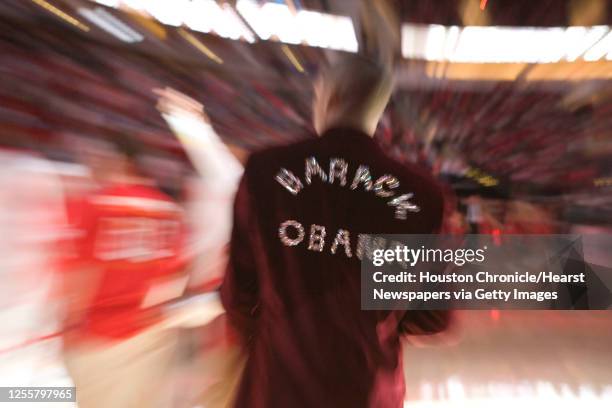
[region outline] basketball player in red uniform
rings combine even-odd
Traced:
[[[66,324],[69,329],[65,341],[67,366],[76,386],[79,407],[152,407],[162,401],[161,383],[173,356],[175,335],[170,329],[164,328],[162,306],[182,294],[186,281],[181,255],[182,245],[183,216],[181,208],[170,198],[155,188],[151,181],[139,176],[133,160],[126,156],[107,151],[89,162],[102,185],[98,191],[84,198],[79,206],[72,205],[77,214],[80,237],[77,243],[78,262],[73,262],[71,271],[65,275],[70,305]]]

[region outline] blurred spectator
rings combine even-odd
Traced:
[[[53,295],[54,277],[59,264],[58,247],[67,232],[61,185],[56,169],[50,162],[26,150],[1,148],[0,153],[2,168],[0,176],[0,386],[48,386],[52,384],[63,386],[71,385],[59,364],[59,345],[52,340],[59,334],[59,312],[57,298]],[[52,375],[52,370],[59,370]]]
[[[483,216],[482,201],[479,196],[470,196],[465,200],[467,205],[467,220],[469,227],[469,234],[478,234],[480,226],[483,220]]]
[[[154,187],[151,181],[140,176],[130,148],[122,144],[126,153],[105,149],[91,152],[87,157],[95,177],[101,183],[101,189],[83,198],[78,209],[81,235],[76,246],[78,258],[64,275],[65,296],[70,300],[65,324],[69,330],[65,337],[65,357],[67,366],[78,390],[77,396],[79,407],[153,407],[171,397],[161,388],[175,351],[176,333],[163,325],[163,305],[182,295],[186,282],[182,257],[183,225],[183,212],[174,201]]]

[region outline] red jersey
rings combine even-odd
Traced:
[[[111,338],[124,338],[129,337],[160,321],[162,315],[153,307],[182,295],[187,276],[181,273],[183,264],[181,256],[183,236],[183,215],[179,206],[171,199],[154,188],[137,185],[126,185],[107,188],[87,198],[78,211],[83,234],[77,246],[81,259],[101,271],[101,278],[96,284],[95,295],[85,314],[84,322],[80,329],[82,334]]]

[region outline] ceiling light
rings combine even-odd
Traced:
[[[132,43],[143,41],[144,36],[140,33],[133,29],[113,15],[102,8],[97,7],[95,10],[82,8],[78,9],[78,13],[105,31],[119,39],[125,42]]]

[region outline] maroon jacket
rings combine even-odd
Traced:
[[[335,129],[318,138],[253,154],[249,160],[236,197],[234,226],[231,244],[230,264],[221,291],[222,300],[230,319],[245,337],[250,353],[237,397],[236,407],[261,408],[315,408],[403,407],[404,383],[399,336],[403,330],[412,333],[430,333],[444,328],[446,321],[443,314],[424,312],[361,311],[360,302],[360,274],[358,233],[386,233],[423,234],[435,232],[440,228],[443,209],[443,197],[435,181],[417,169],[400,164],[386,155],[372,138],[360,132],[348,129]],[[363,169],[367,165],[371,180]],[[398,202],[390,204],[396,197],[402,197]]]

